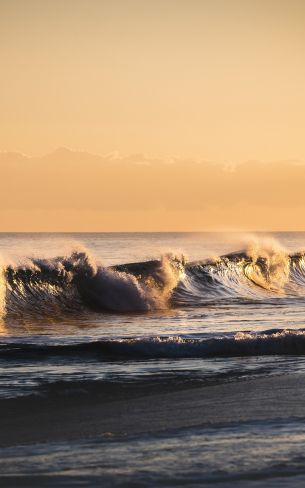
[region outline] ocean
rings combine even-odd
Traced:
[[[0,410],[2,417],[0,440],[0,472],[4,486],[83,486],[124,487],[185,486],[304,486],[305,408],[301,399],[305,361],[305,233],[104,233],[0,234],[0,252],[2,267],[0,286]],[[78,408],[91,409],[80,432],[61,433]],[[121,409],[114,422],[105,419],[98,429],[92,419],[92,411],[98,416],[101,404]],[[56,411],[53,431],[40,438],[39,429],[44,427],[42,412],[48,417]]]

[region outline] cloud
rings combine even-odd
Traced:
[[[86,152],[73,151],[66,148],[60,148],[52,153],[41,157],[30,158],[17,153],[0,153],[0,167],[1,181],[0,204],[2,210],[19,210],[30,212],[34,210],[57,211],[68,209],[78,212],[124,212],[137,212],[142,215],[149,212],[170,213],[180,212],[185,218],[199,212],[203,212],[217,215],[221,226],[221,214],[226,215],[226,224],[238,225],[244,221],[243,213],[258,211],[264,221],[263,208],[269,209],[266,214],[270,220],[272,212],[276,213],[278,208],[285,209],[305,208],[305,164],[295,161],[282,161],[265,163],[250,161],[238,165],[175,159],[171,162],[159,160],[151,160],[143,155],[136,154],[126,157],[122,157],[115,153],[105,156],[94,155]]]

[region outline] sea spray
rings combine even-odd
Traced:
[[[144,312],[182,306],[198,306],[225,299],[244,300],[262,300],[278,298],[303,298],[305,293],[305,262],[304,253],[289,255],[277,243],[252,241],[245,250],[198,262],[186,262],[184,256],[177,256],[173,253],[168,253],[155,260],[107,267],[97,263],[93,255],[84,249],[77,249],[69,254],[46,259],[41,257],[27,258],[17,264],[12,262],[2,266],[3,271],[0,289],[3,313],[19,315],[33,314],[53,316],[68,313],[76,314],[81,310],[90,309],[96,312],[108,311],[115,312]]]
[[[251,258],[252,269],[250,266],[247,267],[248,275],[261,286],[279,291],[282,290],[288,281],[290,268],[290,258],[287,252],[275,239],[267,238],[253,239],[248,244],[246,250],[246,255]]]
[[[107,268],[97,264],[93,256],[89,252],[83,251],[74,251],[68,256],[63,256],[50,259],[33,258],[27,259],[21,264],[17,265],[9,264],[5,270],[7,303],[6,311],[13,313],[24,313],[26,308],[31,312],[35,311],[41,314],[55,313],[61,311],[76,311],[86,306],[96,311],[137,312],[165,308],[169,307],[169,299],[173,290],[183,273],[183,267],[178,258],[172,255],[166,255],[155,261],[150,273],[145,276],[113,268]]]

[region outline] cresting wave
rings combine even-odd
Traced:
[[[164,358],[206,358],[252,356],[287,355],[305,355],[305,330],[276,330],[272,329],[260,333],[246,332],[239,332],[234,335],[221,336],[202,339],[194,338],[185,338],[180,336],[166,337],[131,338],[100,340],[79,343],[53,344],[48,343],[40,344],[19,342],[0,344],[1,357],[13,358],[15,360],[19,355],[23,358],[34,359],[38,357],[55,356],[81,355],[83,359],[87,355],[105,359],[113,358],[136,359],[147,358],[151,359]]]
[[[287,254],[277,248],[250,248],[245,251],[233,253],[210,260],[200,262],[186,263],[185,258],[169,254],[162,257],[158,260],[105,267],[96,264],[93,258],[85,251],[73,251],[70,256],[47,259],[27,259],[23,264],[3,266],[0,293],[2,315],[33,313],[43,314],[74,313],[83,310],[126,312],[142,312],[174,306],[196,306],[222,299],[249,299],[254,300],[282,298],[299,298],[305,296],[305,253]]]
[[[172,291],[177,285],[183,270],[181,263],[175,257],[167,255],[156,261],[107,268],[96,264],[94,260],[87,252],[73,252],[69,257],[58,257],[51,259],[28,259],[26,263],[17,266],[9,265],[4,268],[2,276],[2,297],[4,314],[15,314],[27,312],[48,313],[74,312],[86,308],[96,311],[115,311],[119,312],[148,311],[154,309],[167,308]]]

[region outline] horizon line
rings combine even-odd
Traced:
[[[253,234],[276,233],[305,233],[305,229],[303,230],[204,230],[200,231],[196,230],[192,231],[153,231],[155,230],[147,231],[79,231],[75,230],[71,231],[5,231],[0,231],[0,235],[3,234],[209,234],[230,234],[253,233]]]

